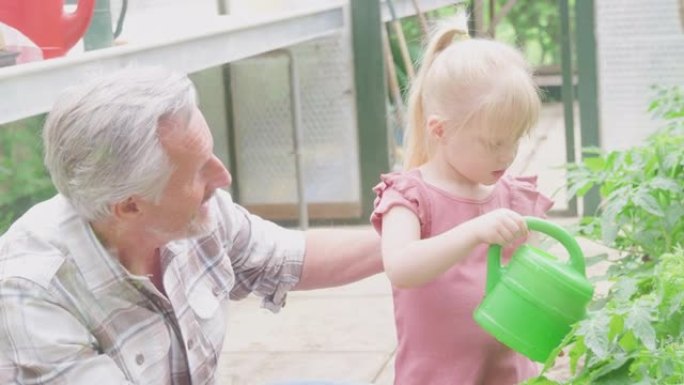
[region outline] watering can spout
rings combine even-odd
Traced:
[[[65,34],[64,36],[65,46],[70,47],[74,45],[85,33],[90,23],[95,6],[95,0],[79,0],[78,2],[77,9],[72,13],[63,14],[62,19],[63,29]]]

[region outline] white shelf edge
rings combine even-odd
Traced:
[[[132,65],[162,65],[188,73],[197,71],[332,34],[344,29],[344,10],[342,6],[316,9],[238,24],[228,16],[217,16],[215,21],[225,18],[225,27],[212,22],[214,28],[170,41],[117,47],[88,52],[81,55],[0,68],[0,124],[10,122],[49,111],[53,103],[63,90],[94,74],[106,73]]]
[[[212,20],[213,28],[169,41],[116,47],[50,60],[0,68],[0,125],[49,111],[55,100],[66,87],[74,85],[94,74],[106,73],[132,65],[163,65],[185,72],[193,72],[293,45],[337,32],[345,28],[345,2],[341,1],[336,4],[285,15],[267,17],[237,23],[235,17],[219,16]],[[424,12],[463,2],[463,0],[418,0],[420,9]],[[392,0],[398,18],[414,15],[416,11],[411,0]],[[382,4],[382,17],[385,22],[391,19],[385,0]]]

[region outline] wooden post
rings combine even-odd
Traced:
[[[575,163],[575,140],[574,117],[574,104],[575,100],[574,89],[574,80],[572,62],[572,41],[570,23],[569,0],[559,0],[559,7],[561,30],[561,56],[562,86],[561,91],[564,113],[566,163]],[[577,216],[577,198],[568,199],[568,213],[573,216]]]
[[[598,100],[598,73],[596,46],[594,0],[575,1],[576,33],[577,61],[578,71],[578,97],[580,112],[581,144],[583,148],[590,147],[600,147],[599,127],[600,123]],[[593,188],[583,197],[583,215],[595,215],[600,202],[600,196],[597,188]],[[596,156],[583,153],[583,157]]]

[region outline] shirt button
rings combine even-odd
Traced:
[[[219,287],[213,287],[212,292],[214,295],[215,296],[220,296],[218,295],[222,294],[222,289]]]
[[[187,346],[188,350],[192,350],[194,346],[194,341],[193,339],[189,339],[187,342]]]
[[[144,362],[144,358],[143,354],[139,354],[141,353],[137,354],[135,360],[138,365],[142,365]]]

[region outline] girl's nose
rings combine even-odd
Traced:
[[[518,148],[517,146],[513,146],[515,147],[503,148],[502,150],[499,154],[499,161],[503,164],[509,165],[512,164],[517,154]]]

